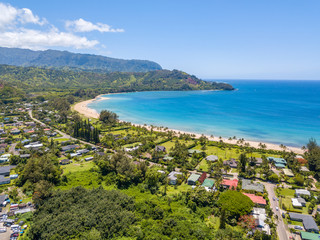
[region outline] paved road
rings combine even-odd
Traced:
[[[279,239],[280,240],[286,240],[290,239],[287,237],[291,235],[290,234],[287,230],[282,218],[280,210],[279,201],[275,200],[274,202],[273,198],[277,198],[275,194],[274,189],[276,185],[274,184],[263,182],[261,183],[265,186],[270,202],[270,206],[273,211],[274,214],[278,216],[277,227],[277,231]],[[276,207],[278,207],[278,211],[277,212]]]
[[[60,131],[60,130],[55,129],[55,131],[59,133],[62,137],[60,138],[67,138],[73,140],[78,140],[83,144],[87,144],[95,147],[99,147],[91,143],[84,141],[74,138],[71,136],[65,133]],[[28,112],[31,119],[36,122],[40,124],[41,126],[45,127],[52,128],[51,126],[47,125],[44,123],[33,117],[32,112],[32,110],[28,110],[30,111]]]
[[[19,155],[19,153],[20,152],[16,151],[15,147],[16,148],[17,143],[13,143],[10,145],[9,152],[11,152],[11,154],[15,155]]]

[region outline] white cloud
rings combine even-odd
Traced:
[[[85,37],[77,36],[71,33],[61,32],[57,31],[56,29],[52,29],[47,32],[43,32],[38,30],[26,29],[21,29],[16,31],[9,31],[0,33],[0,46],[11,47],[15,47],[33,49],[35,50],[44,49],[48,47],[60,46],[65,47],[72,47],[77,49],[86,48],[91,48],[97,45],[99,42],[95,40],[89,40]]]
[[[79,36],[71,32],[64,32],[60,31],[54,26],[48,23],[48,22],[45,18],[41,18],[33,13],[29,8],[15,8],[9,4],[1,3],[0,1],[0,46],[5,47],[16,47],[34,49],[46,49],[50,47],[67,47],[79,49],[84,48],[93,48],[100,43],[96,40],[90,40],[83,36]],[[105,30],[107,25],[101,25],[100,27]],[[32,27],[32,25],[37,26],[37,28]],[[114,31],[112,28],[110,31]]]
[[[124,32],[124,30],[122,29],[115,29],[110,26],[106,24],[100,23],[94,24],[81,18],[77,19],[79,20],[70,21],[66,21],[66,27],[76,32],[85,32],[96,31],[94,30],[101,32]]]

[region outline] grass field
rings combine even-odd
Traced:
[[[206,171],[207,172],[209,168],[208,164],[206,159],[203,159],[198,165],[196,168],[198,170],[202,171]]]
[[[74,172],[85,171],[90,170],[93,166],[94,168],[94,163],[92,161],[86,162],[78,163],[74,161],[72,161],[74,162],[66,165],[62,165],[61,167],[63,171],[63,174],[74,173]]]

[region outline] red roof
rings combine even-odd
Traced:
[[[49,130],[51,129],[48,128],[44,129],[44,131],[51,131]]]
[[[233,189],[232,188],[236,189],[238,184],[238,180],[236,179],[231,180],[227,179],[223,179],[221,184],[227,186],[229,186],[229,189]]]
[[[266,200],[261,196],[257,196],[253,194],[246,193],[242,193],[247,196],[255,203],[263,205],[266,205]]]

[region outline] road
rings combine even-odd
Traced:
[[[73,138],[73,137],[57,129],[54,130],[59,133],[62,137],[60,138],[65,138],[73,140],[78,140],[83,144],[87,144],[94,147],[99,147],[91,143],[81,140],[77,139],[78,138]],[[47,125],[44,123],[33,117],[32,112],[32,110],[29,110],[28,112],[31,119],[36,122],[40,124],[41,126],[45,127],[52,128],[51,126]]]
[[[13,143],[10,145],[9,152],[14,155],[19,155],[19,152],[15,150],[17,149],[15,149],[17,144],[18,143]]]
[[[290,234],[287,230],[282,218],[280,210],[279,201],[275,200],[274,202],[273,198],[277,199],[276,195],[275,194],[274,189],[276,185],[270,183],[264,182],[261,183],[265,186],[270,202],[270,206],[274,214],[278,216],[277,225],[277,231],[279,239],[280,240],[286,240],[290,239],[287,237],[291,235]],[[277,212],[276,207],[278,207],[278,211]]]

